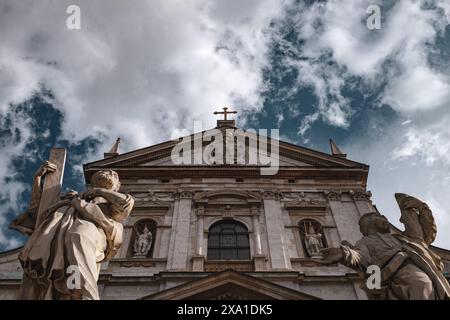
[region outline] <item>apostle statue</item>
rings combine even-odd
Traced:
[[[321,252],[322,247],[323,249],[322,240],[322,234],[320,233],[316,233],[313,226],[310,221],[308,229],[305,224],[305,244],[308,254],[312,257],[319,257],[322,255]]]
[[[134,243],[134,254],[132,255],[139,257],[146,257],[148,254],[151,248],[152,244],[152,234],[148,228],[146,224],[145,223],[142,233],[141,233],[136,229],[135,231],[137,236]]]
[[[20,231],[30,236],[19,255],[19,259],[24,271],[21,289],[19,295],[19,299],[100,299],[97,284],[100,268],[100,263],[111,259],[116,253],[122,242],[123,227],[121,223],[131,212],[134,202],[131,196],[119,192],[120,184],[118,174],[111,170],[102,170],[95,173],[92,177],[89,188],[81,193],[72,192],[68,194],[59,196],[59,200],[48,207],[41,213],[40,206],[42,189],[41,182],[44,176],[53,172],[57,169],[56,165],[46,161],[35,174],[29,209],[17,218],[10,227]]]
[[[370,299],[407,300],[435,300],[450,299],[450,286],[442,272],[444,266],[439,256],[432,252],[429,247],[436,237],[437,228],[431,211],[427,204],[414,197],[398,192],[395,196],[401,211],[400,221],[405,225],[405,231],[398,234],[391,233],[391,226],[387,219],[378,212],[367,213],[361,217],[359,223],[361,232],[363,236],[354,246],[344,241],[339,248],[329,248],[321,250],[325,263],[334,263],[339,262],[358,271],[364,279],[363,288]],[[378,287],[369,286],[367,281],[371,274],[367,272],[369,268],[375,270],[374,266],[380,270],[380,282]]]

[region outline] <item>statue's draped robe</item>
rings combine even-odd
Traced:
[[[320,252],[320,250],[322,247],[321,241],[320,240],[321,238],[322,237],[317,234],[313,233],[314,234],[307,234],[306,237],[306,245],[310,255],[316,254]]]
[[[23,284],[19,299],[99,299],[97,283],[100,269],[100,262],[106,261],[114,256],[122,242],[123,225],[119,222],[129,215],[133,206],[133,198],[127,194],[127,198],[119,203],[108,203],[102,196],[90,201],[81,200],[81,212],[77,211],[72,205],[63,202],[51,209],[46,212],[41,224],[37,226],[18,257],[24,270]],[[112,231],[104,230],[86,218],[99,209],[113,226]],[[78,269],[80,273],[80,288],[68,288],[67,283],[76,284],[75,276]],[[72,273],[72,278],[68,280]]]
[[[413,300],[432,299],[448,299],[450,296],[450,287],[442,272],[443,266],[439,257],[429,250],[427,245],[423,242],[415,241],[401,234],[377,233],[362,238],[354,247],[343,245],[341,247],[344,253],[343,264],[359,271],[367,278],[366,270],[371,265],[379,266],[381,270],[381,287],[379,291],[375,291],[369,290],[365,287],[369,297],[381,299],[409,299]]]

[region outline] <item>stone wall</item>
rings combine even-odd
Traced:
[[[299,226],[303,219],[311,219],[320,223],[328,246],[337,246],[343,240],[354,242],[360,238],[358,220],[361,215],[373,210],[369,194],[357,183],[334,181],[299,181],[292,183],[282,179],[246,179],[238,183],[233,179],[223,178],[190,180],[185,178],[162,182],[157,179],[122,180],[123,192],[131,193],[136,199],[135,209],[125,223],[124,243],[118,254],[112,261],[102,264],[99,282],[100,293],[103,299],[136,299],[171,288],[207,275],[204,265],[207,261],[208,227],[222,219],[236,219],[248,228],[253,270],[247,274],[324,299],[366,299],[365,295],[359,288],[359,279],[355,272],[341,265],[323,266],[311,259],[305,251],[302,241]],[[18,250],[0,254],[0,299],[12,299],[20,286],[21,268],[17,258]],[[131,253],[134,225],[144,219],[152,219],[157,225],[151,257],[133,257]]]

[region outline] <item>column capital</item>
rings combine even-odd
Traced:
[[[196,209],[196,215],[199,216],[204,216],[205,211],[205,207],[203,206],[198,206]]]
[[[177,195],[175,195],[177,199],[192,199],[193,197],[193,192],[190,191],[180,190],[175,194]]]
[[[281,198],[281,193],[277,191],[262,191],[262,197],[263,199],[267,199],[280,200]]]
[[[261,208],[258,206],[252,206],[250,210],[251,210],[251,215],[256,217],[260,215],[261,213]]]
[[[361,190],[350,190],[349,192],[351,196],[354,201],[371,201],[372,194],[371,191]]]
[[[339,190],[326,190],[328,191],[324,191],[324,195],[327,200],[332,201],[341,201],[342,192]]]

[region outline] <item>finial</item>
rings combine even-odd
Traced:
[[[339,148],[335,142],[331,139],[329,139],[331,151],[331,154],[336,157],[346,158],[347,154],[344,154]]]
[[[119,155],[118,151],[119,149],[119,145],[121,141],[121,138],[119,137],[108,152],[106,153],[104,153],[104,158],[108,158],[113,157]]]

